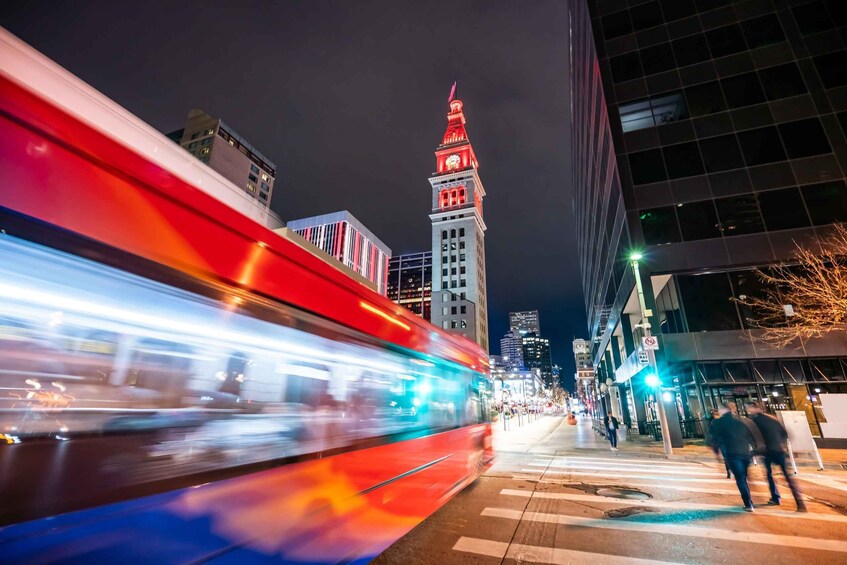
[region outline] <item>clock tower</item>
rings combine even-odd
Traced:
[[[429,180],[432,191],[432,239],[433,261],[431,322],[446,330],[466,336],[488,351],[487,305],[484,235],[485,227],[482,204],[485,192],[478,174],[478,162],[467,135],[462,101],[455,97],[455,84],[449,102],[447,130],[435,151],[436,171]]]

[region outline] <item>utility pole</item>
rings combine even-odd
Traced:
[[[646,383],[654,389],[655,398],[658,405],[659,417],[662,438],[665,456],[669,456],[673,454],[667,417],[664,405],[664,401],[655,353],[654,349],[648,349],[647,352],[650,366],[656,379],[651,379],[652,383],[645,380]],[[630,258],[634,273],[639,304],[642,320],[640,325],[643,329],[645,338],[651,337],[649,317],[653,313],[648,311],[645,301],[638,260],[642,259],[641,253],[633,253]]]

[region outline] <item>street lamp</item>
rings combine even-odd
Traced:
[[[644,257],[640,252],[634,252],[629,255],[635,278],[638,299],[642,321],[641,327],[643,328],[645,337],[651,337],[649,318],[653,314],[646,306],[638,262]],[[659,411],[659,418],[663,441],[664,453],[668,456],[672,455],[672,448],[667,416],[665,411],[663,395],[656,394]],[[652,388],[658,388],[661,384],[658,374],[658,368],[654,349],[647,349],[649,362],[652,372],[645,379],[645,383]]]

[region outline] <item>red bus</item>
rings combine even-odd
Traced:
[[[236,560],[330,563],[368,561],[474,480],[491,460],[487,355],[478,345],[435,328],[262,225],[263,211],[251,208],[226,181],[175,144],[8,33],[0,30],[0,525],[0,561],[119,561],[174,562]]]

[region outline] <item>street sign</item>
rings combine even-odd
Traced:
[[[659,348],[658,342],[656,336],[646,336],[642,338],[642,346],[645,351],[650,350],[658,350]]]
[[[649,356],[647,352],[645,351],[639,351],[638,354],[638,360],[639,364],[644,365],[650,364],[649,363]]]

